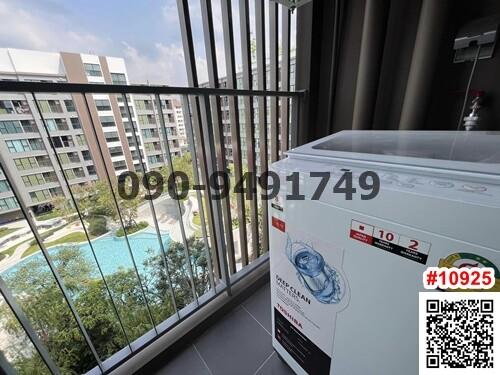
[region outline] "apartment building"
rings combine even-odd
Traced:
[[[5,162],[5,167],[15,171],[13,183],[17,185],[24,201],[35,213],[50,209],[52,200],[59,195],[69,196],[48,137],[51,137],[70,185],[83,184],[105,177],[106,169],[111,174],[118,175],[126,170],[141,171],[138,146],[147,169],[160,168],[164,163],[166,150],[158,116],[159,112],[152,96],[128,96],[127,100],[137,137],[134,137],[123,97],[118,95],[95,94],[88,97],[89,111],[86,106],[84,98],[80,95],[60,94],[37,94],[37,102],[47,126],[48,134],[38,113],[37,106],[31,94],[21,93],[1,93],[0,98],[0,152]],[[0,52],[0,80],[113,84],[128,84],[129,80],[124,60],[120,58],[70,53],[56,53],[2,48]],[[173,155],[181,155],[180,138],[177,129],[177,110],[173,104],[176,98],[162,96],[162,108],[170,144],[170,150]],[[0,223],[19,217],[20,213],[17,203],[2,173],[0,173]],[[98,148],[101,144],[102,155]],[[95,133],[91,125],[95,124]]]
[[[224,145],[226,160],[229,164],[233,162],[232,143],[230,116],[229,111],[229,103],[227,97],[222,97],[220,101],[221,111],[221,115],[223,127]],[[246,151],[245,113],[243,97],[238,97],[239,123],[240,126],[241,152],[242,161],[245,165],[247,157]],[[290,60],[290,90],[295,90],[295,57],[293,54]],[[259,111],[257,99],[253,99],[253,112],[254,122],[258,121]],[[257,86],[257,68],[253,66],[252,73],[252,87],[254,90]],[[243,76],[242,72],[237,72],[236,77],[238,90],[243,88]],[[259,128],[254,126],[255,145],[256,151],[259,150]],[[224,89],[227,85],[227,77],[219,77],[219,87]],[[266,87],[269,87],[270,67],[268,64],[266,70]],[[278,99],[278,121],[281,126],[280,110],[281,101]],[[270,130],[270,112],[267,110],[268,135]],[[260,164],[260,157],[257,151],[255,157],[257,168]],[[200,87],[210,87],[209,83],[202,83]],[[267,108],[269,108],[270,100],[271,99],[267,98]],[[279,80],[278,85],[281,91],[281,83]],[[278,71],[278,76],[280,76]]]

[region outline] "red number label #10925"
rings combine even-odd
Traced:
[[[493,287],[495,283],[495,273],[493,268],[488,267],[456,268],[457,267],[450,268],[428,267],[426,271],[423,274],[423,285],[425,289],[479,289],[489,289]]]

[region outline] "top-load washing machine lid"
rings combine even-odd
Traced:
[[[403,165],[407,167],[418,167],[474,173],[489,174],[500,176],[500,132],[410,131],[343,131],[291,150],[287,153],[290,157],[351,160],[355,162],[383,164]]]

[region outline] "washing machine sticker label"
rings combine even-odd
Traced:
[[[272,289],[274,305],[275,338],[300,365],[307,373],[322,374],[328,374],[330,366],[335,330],[336,315],[348,305],[350,294],[347,278],[342,269],[344,250],[330,243],[326,243],[294,227],[288,228],[285,240],[282,244],[283,248],[277,252],[272,271]],[[293,232],[293,237],[288,234]]]
[[[339,271],[330,265],[324,260],[323,256],[310,245],[301,241],[293,241],[288,235],[285,251],[289,260],[295,268],[297,277],[303,286],[309,293],[311,297],[324,304],[338,304],[344,296],[346,291],[346,287],[345,282]]]
[[[351,238],[377,248],[414,261],[422,264],[426,264],[431,246],[429,242],[424,241],[403,235],[387,229],[374,226],[354,220],[351,220],[350,237]]]
[[[271,200],[271,207],[274,208],[274,209],[282,212],[283,210],[283,196],[279,194]]]
[[[487,290],[479,289],[467,289],[467,291],[475,291],[479,292],[483,291],[494,292],[500,292],[500,271],[497,265],[496,265],[488,259],[484,257],[477,254],[462,252],[454,253],[446,257],[439,260],[438,267],[455,268],[462,268],[466,267],[468,268],[477,267],[481,268],[486,267],[491,267],[494,271],[495,283],[492,288]],[[447,289],[447,291],[457,291],[455,292],[466,291],[463,289]]]

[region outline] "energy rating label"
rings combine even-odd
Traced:
[[[422,264],[426,264],[431,245],[430,243],[400,234],[393,231],[371,225],[354,220],[352,220],[351,223],[350,234],[350,238],[367,244],[374,247],[378,248],[414,261]]]

